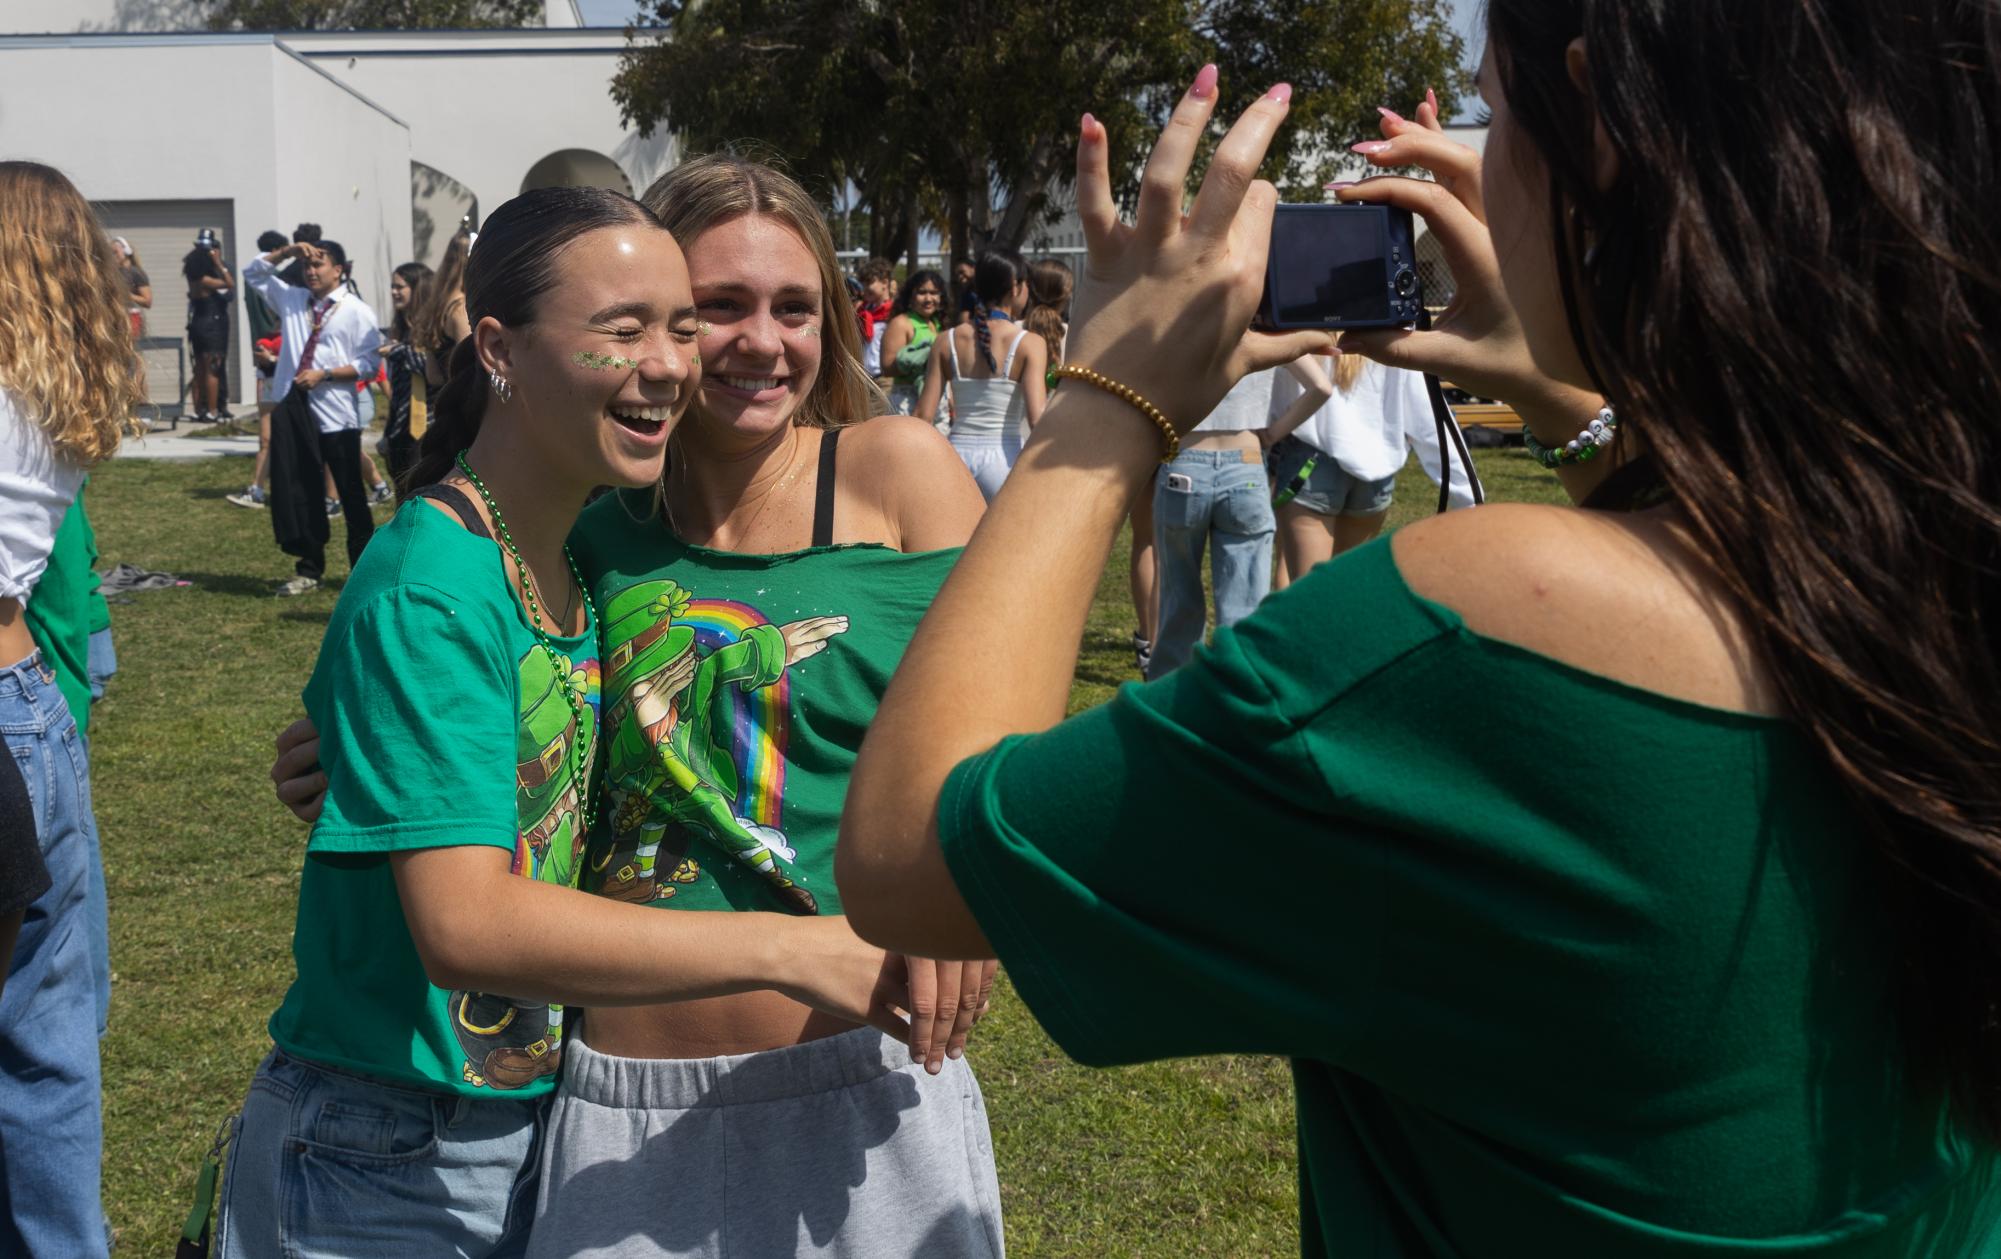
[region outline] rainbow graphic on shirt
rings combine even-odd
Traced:
[[[780,827],[786,768],[785,747],[790,698],[790,677],[781,675],[777,681],[737,699],[732,743],[741,787],[736,806],[741,815],[766,826]],[[771,623],[753,607],[739,601],[694,598],[675,622],[694,630],[698,654],[705,656],[740,640],[753,627]]]

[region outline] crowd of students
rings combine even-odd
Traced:
[[[1105,126],[1081,120],[1076,190],[1091,262],[1071,325],[1031,331],[1033,272],[1002,253],[978,260],[960,324],[941,280],[874,275],[855,314],[818,209],[781,171],[727,156],[688,160],[644,193],[536,189],[496,209],[463,257],[459,318],[395,516],[358,555],[272,777],[309,821],[289,989],[233,1131],[214,1241],[224,1255],[999,1255],[1005,1246],[987,1102],[968,1064],[1000,959],[1025,1004],[1071,1056],[1096,1065],[1220,1051],[1286,1055],[1295,1067],[1305,1253],[1979,1255],[2001,1248],[2001,885],[2001,684],[1989,621],[2001,613],[2001,450],[1994,444],[2001,245],[1988,218],[2001,30],[1978,9],[1927,0],[1836,10],[1493,1],[1479,86],[1493,117],[1484,159],[1444,136],[1435,98],[1383,120],[1368,160],[1436,177],[1370,179],[1337,195],[1422,213],[1459,279],[1454,308],[1428,332],[1252,332],[1275,193],[1254,177],[1292,96],[1276,84],[1222,134],[1190,199],[1188,173],[1218,105],[1215,67],[1199,72],[1150,153],[1132,222],[1118,216]],[[45,1153],[52,1078],[93,1055],[86,779],[53,671],[19,619],[84,467],[114,446],[132,359],[114,252],[59,174],[0,164],[0,211],[66,242],[88,349],[53,370],[0,319],[5,464],[2,721],[32,819],[44,866],[0,1004],[0,1130],[13,1254],[101,1254],[102,1213]],[[1509,403],[1576,504],[1445,513],[1378,539],[1388,476],[1423,438],[1410,372],[1432,372]],[[1162,589],[1149,681],[1066,720],[1079,642],[1113,542],[1144,504]],[[1283,590],[1183,654],[1192,563],[1218,537],[1228,572],[1265,570],[1281,525]],[[34,247],[0,238],[8,308],[47,311],[16,279]],[[905,357],[924,359],[912,417],[886,404]],[[1788,108],[1754,109],[1783,63]],[[1876,306],[1920,285],[1936,310]],[[926,423],[951,389],[951,440]]]

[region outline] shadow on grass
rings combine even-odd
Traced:
[[[1126,682],[1139,680],[1134,666],[1130,639],[1116,633],[1092,629],[1085,632],[1074,677],[1078,682],[1087,682],[1115,688]]]
[[[281,579],[270,578],[237,573],[225,574],[202,572],[189,572],[178,575],[194,584],[194,588],[207,592],[233,596],[266,599],[273,597]]]

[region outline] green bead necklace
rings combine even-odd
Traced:
[[[572,739],[572,768],[584,805],[584,827],[587,832],[596,825],[599,800],[592,795],[584,750],[587,740],[594,744],[594,717],[586,713],[587,700],[564,666],[544,622],[531,571],[523,560],[493,496],[468,463],[464,449],[456,456],[456,465],[479,493],[506,551],[522,576],[522,593],[531,617],[531,627],[549,660],[575,719],[577,735]],[[587,610],[587,630],[596,623],[596,613],[589,589],[567,544],[562,549]]]

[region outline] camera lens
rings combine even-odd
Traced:
[[[1399,268],[1394,279],[1395,290],[1399,296],[1410,297],[1417,292],[1419,285],[1419,278],[1414,269],[1405,266]]]

